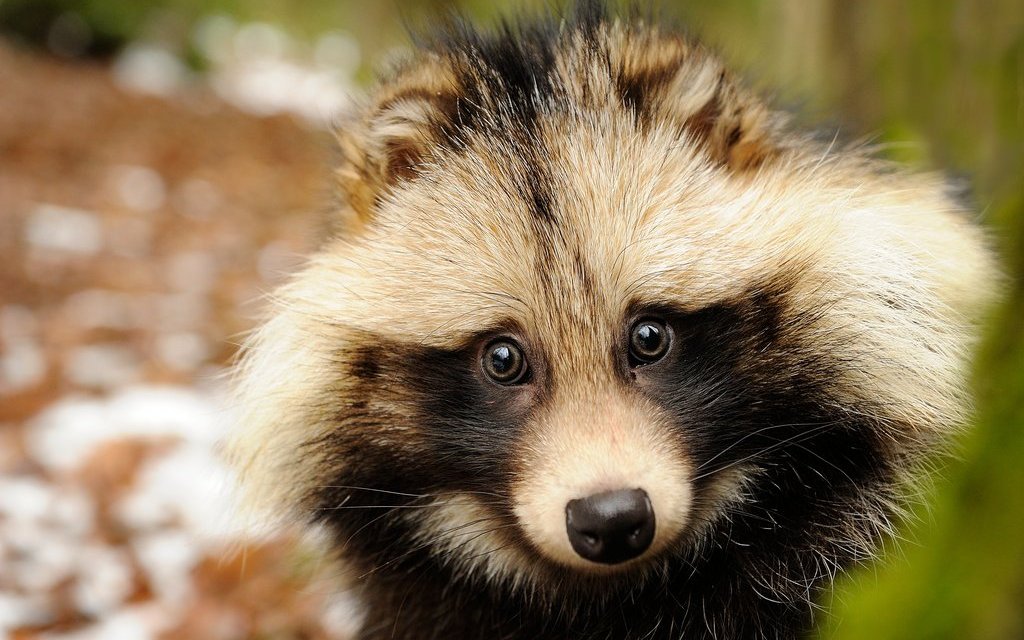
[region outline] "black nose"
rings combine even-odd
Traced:
[[[572,548],[585,559],[604,564],[617,564],[639,556],[651,545],[655,530],[655,516],[648,494],[641,489],[609,491],[570,501],[566,506],[567,530]]]

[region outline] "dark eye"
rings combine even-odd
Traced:
[[[630,332],[629,345],[631,364],[637,366],[653,363],[661,359],[668,351],[671,340],[670,331],[664,323],[657,320],[645,319],[634,324]]]
[[[493,342],[485,349],[482,359],[482,367],[487,376],[496,383],[504,385],[513,385],[523,381],[527,371],[527,365],[524,353],[519,345],[508,339],[501,339]]]

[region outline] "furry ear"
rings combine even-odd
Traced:
[[[369,222],[379,199],[397,185],[416,176],[422,163],[427,162],[435,151],[437,117],[454,101],[451,83],[439,65],[425,65],[417,68],[400,71],[397,77],[385,83],[356,117],[341,127],[337,134],[342,154],[342,162],[336,176],[346,201],[362,224]]]
[[[681,133],[700,145],[716,163],[738,172],[756,168],[779,152],[777,133],[782,125],[781,117],[764,106],[761,101],[742,88],[716,60],[700,47],[693,46],[676,37],[661,35],[632,34],[622,42],[616,83],[625,106],[633,111],[640,120],[666,119],[677,124]]]
[[[699,141],[714,161],[737,172],[755,169],[768,161],[780,151],[777,132],[782,126],[781,117],[769,110],[761,101],[754,98],[731,78],[726,71],[709,64],[695,73],[679,74],[668,88],[666,106],[681,123],[684,130],[691,138]],[[704,77],[694,78],[698,73]]]

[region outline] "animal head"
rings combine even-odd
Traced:
[[[768,591],[793,599],[839,567],[870,554],[902,505],[906,483],[966,417],[962,367],[974,333],[972,320],[987,298],[994,274],[981,234],[934,176],[905,173],[854,149],[840,149],[791,130],[785,119],[745,88],[704,48],[651,24],[612,19],[592,7],[551,25],[508,27],[488,35],[460,27],[426,43],[388,74],[340,130],[343,163],[338,173],[348,231],[330,239],[275,297],[271,318],[250,338],[239,372],[240,426],[230,447],[253,499],[333,529],[340,549],[370,573],[432,563],[459,579],[553,593],[570,588],[607,589],[722,556]]]

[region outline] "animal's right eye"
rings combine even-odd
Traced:
[[[526,358],[520,346],[510,339],[504,338],[492,342],[484,351],[481,364],[484,372],[492,381],[502,385],[514,385],[524,382],[528,369]]]

